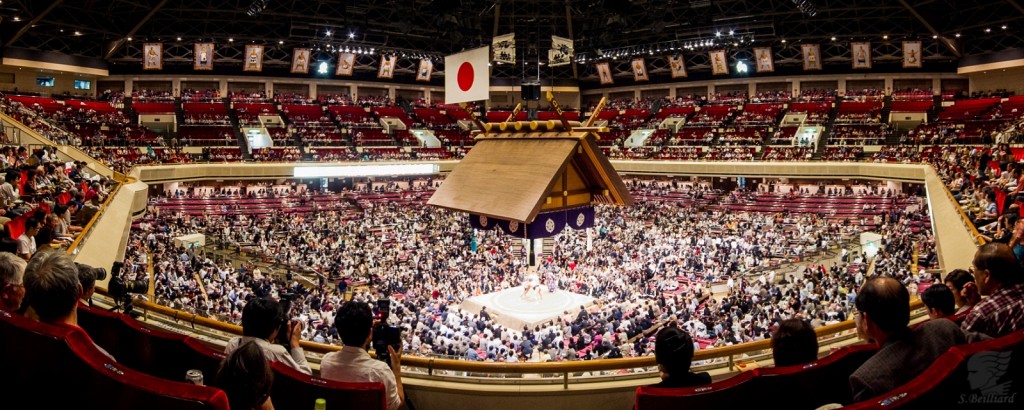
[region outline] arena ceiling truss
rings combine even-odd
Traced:
[[[539,66],[543,78],[586,78],[595,74],[592,61],[607,60],[617,67],[629,59],[611,60],[610,51],[624,51],[630,56],[654,56],[695,41],[717,39],[716,46],[735,56],[749,55],[751,47],[772,47],[777,65],[799,65],[799,43],[820,43],[824,61],[848,62],[850,41],[871,41],[878,62],[897,57],[901,40],[922,40],[925,61],[956,61],[958,57],[1024,47],[1024,9],[1019,0],[830,0],[356,0],[56,0],[52,1],[8,0],[0,1],[0,38],[5,48],[35,49],[103,59],[114,65],[136,66],[141,59],[141,43],[149,41],[162,42],[168,65],[189,65],[193,42],[213,42],[217,45],[216,58],[225,62],[239,61],[243,44],[265,45],[267,66],[287,66],[292,48],[309,47],[316,53],[332,54],[347,47],[367,51],[359,59],[358,70],[373,71],[380,51],[393,52],[410,58],[437,58],[437,68],[442,71],[440,56],[490,43],[492,36],[516,32],[517,65],[495,65],[495,76],[512,78],[536,75],[539,60],[544,61],[553,35],[574,39],[578,62],[560,67]],[[706,53],[686,51],[695,71],[708,68]],[[667,69],[662,58],[650,62],[652,73]],[[399,60],[401,70],[415,71],[415,62]],[[612,72],[628,73],[626,65]]]

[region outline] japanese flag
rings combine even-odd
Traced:
[[[489,100],[489,82],[490,74],[488,62],[490,57],[489,46],[478,48],[445,57],[445,102],[451,104],[456,103],[485,100]]]

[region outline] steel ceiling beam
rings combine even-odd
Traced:
[[[1018,3],[1014,0],[1004,0],[1010,5],[1023,15],[1024,15],[1024,7],[1023,7]]]
[[[905,0],[898,0],[900,4],[934,35],[938,37],[941,43],[952,53],[957,57],[963,57],[961,52],[953,41],[953,40],[940,33],[922,16],[916,11],[916,9]]]
[[[149,13],[138,22],[126,35],[119,39],[113,41],[108,49],[104,54],[103,59],[108,59],[112,57],[116,51],[120,48],[127,42],[127,38],[135,35],[155,14],[161,10],[168,0],[160,0],[162,1],[152,8]]]
[[[63,0],[56,0],[47,7],[47,8],[37,15],[29,22],[21,28],[5,43],[4,47],[10,47],[27,32],[53,10],[63,4]]]

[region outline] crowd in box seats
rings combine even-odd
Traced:
[[[839,106],[836,118],[836,123],[851,124],[876,124],[881,123],[881,112],[883,107],[881,102],[852,102],[844,101]]]
[[[307,125],[314,126],[330,124],[330,118],[319,105],[295,104],[282,104],[280,112],[293,124],[300,125]]]
[[[893,90],[891,94],[893,101],[919,101],[932,102],[934,98],[933,90],[929,89],[911,88],[904,88]]]
[[[277,115],[277,109],[273,104],[267,103],[234,103],[233,108],[237,116],[238,120],[240,126],[244,126],[251,125],[255,126],[260,125],[259,115]]]
[[[805,102],[832,102],[836,100],[839,94],[833,89],[819,89],[813,88],[811,89],[805,89],[800,92],[798,99],[798,101]]]
[[[724,145],[760,145],[764,142],[765,136],[769,135],[771,127],[767,126],[735,126],[731,125],[719,129],[717,143]]]
[[[358,125],[377,124],[377,123],[366,109],[360,106],[333,105],[328,107],[328,110],[338,123],[344,126],[347,125]]]
[[[708,101],[708,104],[715,105],[739,105],[745,103],[747,100],[747,92],[730,92],[726,93],[716,93],[712,95]]]
[[[222,102],[206,103],[182,103],[182,109],[185,121],[185,125],[231,125],[231,120],[228,115],[227,107]]]
[[[762,159],[766,161],[805,161],[810,160],[813,154],[813,149],[809,147],[766,147],[765,155]]]
[[[702,148],[698,147],[681,147],[667,146],[656,152],[652,159],[677,160],[696,160],[700,158],[702,153]]]
[[[890,162],[905,163],[918,162],[920,155],[916,146],[884,146],[880,151],[876,152],[870,157],[869,161],[874,162]]]
[[[324,343],[338,343],[331,317],[343,291],[321,286],[295,286],[257,271],[242,270],[173,248],[172,238],[191,232],[203,232],[291,267],[296,274],[376,283],[375,292],[357,292],[352,299],[371,303],[382,296],[391,298],[393,325],[402,327],[406,354],[443,355],[470,360],[507,361],[570,360],[651,355],[653,337],[636,337],[656,325],[674,320],[701,342],[701,348],[765,339],[776,320],[798,314],[813,319],[817,326],[849,319],[852,306],[847,292],[863,281],[868,260],[854,253],[833,266],[810,266],[817,278],[790,279],[787,285],[777,283],[775,268],[790,258],[814,254],[855,236],[861,229],[881,229],[887,239],[881,253],[896,276],[908,282],[923,279],[909,271],[912,244],[928,245],[926,230],[906,228],[929,218],[921,198],[879,191],[878,187],[821,187],[795,187],[789,194],[776,193],[781,187],[758,187],[757,192],[720,192],[684,179],[626,180],[639,204],[630,208],[599,207],[594,248],[624,247],[623,258],[612,255],[583,257],[588,240],[585,234],[569,230],[557,236],[552,253],[541,262],[539,273],[562,289],[601,296],[602,302],[577,315],[570,315],[532,329],[508,329],[457,306],[466,297],[517,285],[526,269],[524,250],[510,237],[487,231],[478,232],[477,245],[484,252],[471,252],[461,232],[449,229],[460,215],[421,205],[440,181],[402,179],[357,184],[354,190],[338,194],[296,191],[294,187],[245,186],[208,189],[185,185],[150,204],[157,212],[144,218],[132,232],[131,243],[144,243],[152,248],[158,300],[172,307],[237,323],[242,301],[257,288],[274,295],[286,290],[299,293],[295,301],[306,339]],[[457,266],[433,264],[427,256],[440,243],[451,244],[450,253],[480,268],[451,275]],[[731,282],[734,294],[722,300],[707,297],[709,282]],[[752,313],[745,323],[729,320],[731,307],[739,302],[765,314]],[[201,277],[208,300],[196,294],[197,283],[180,279],[191,272]],[[266,234],[271,226],[294,226],[284,236]],[[660,245],[644,251],[630,251],[631,244],[652,242]],[[413,231],[384,229],[384,224],[419,226]],[[425,320],[440,311],[448,311],[444,323]],[[771,295],[781,298],[779,303],[750,303]],[[333,211],[309,216],[313,209]],[[422,264],[432,264],[432,269],[418,269]],[[301,244],[317,243],[317,250]]]
[[[790,104],[788,112],[791,113],[806,113],[807,117],[804,123],[809,125],[824,124],[828,119],[831,108],[831,104],[826,102],[800,102]]]
[[[220,93],[218,89],[207,89],[203,90],[189,89],[181,90],[180,96],[181,102],[209,102],[220,101],[221,99]]]
[[[792,99],[792,94],[787,91],[759,91],[750,97],[750,103],[789,103]]]
[[[773,145],[785,145],[792,144],[799,127],[795,126],[789,126],[785,127],[780,127],[773,133],[769,139],[768,144]]]
[[[833,128],[828,141],[829,145],[880,145],[884,143],[890,131],[889,124],[837,124]]]
[[[319,147],[315,148],[308,148],[307,151],[311,153],[314,161],[352,161],[360,159],[356,152],[352,149],[348,147],[342,148],[334,148]]]
[[[238,146],[238,142],[235,135],[235,128],[228,126],[215,126],[193,125],[191,126],[182,126],[178,128],[178,134],[176,139],[182,144],[186,146]]]
[[[865,89],[847,89],[844,98],[848,100],[863,102],[875,101],[880,102],[885,98],[885,90],[864,88]]]
[[[362,151],[361,157],[365,160],[374,161],[407,160],[411,158],[408,152],[401,148],[367,148]]]
[[[613,147],[607,154],[609,158],[616,159],[649,159],[656,152],[657,148],[645,146],[643,147],[623,148]]]
[[[132,91],[132,102],[174,102],[175,99],[170,90],[155,90],[144,89],[140,90]]]
[[[717,126],[722,124],[731,117],[735,110],[734,106],[730,105],[722,105],[718,106],[704,106],[698,111],[696,113],[686,125],[696,125]]]
[[[747,104],[743,107],[743,111],[734,119],[734,124],[751,124],[774,125],[778,123],[779,115],[783,110],[783,104]]]
[[[296,92],[279,92],[275,91],[273,95],[273,101],[279,104],[302,105],[311,104],[315,104],[316,100],[309,98],[309,96],[305,94]]]
[[[265,90],[244,90],[233,91],[229,91],[228,96],[229,100],[233,102],[251,103],[255,104],[269,102],[270,100],[267,96]]]
[[[717,146],[711,148],[704,159],[715,161],[752,161],[756,152],[756,148],[740,147],[729,147]]]
[[[864,153],[863,147],[827,147],[821,157],[822,161],[859,161]]]

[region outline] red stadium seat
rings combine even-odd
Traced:
[[[328,380],[310,376],[300,372],[280,362],[273,363],[274,379],[271,395],[276,407],[301,409],[312,408],[317,398],[324,398],[328,408],[372,409],[386,410],[388,405],[386,393],[383,383],[348,383]],[[281,405],[286,403],[288,407]]]
[[[753,370],[759,375],[755,382],[759,397],[770,397],[778,392],[801,386],[802,392],[788,396],[785,400],[787,408],[804,409],[813,409],[829,403],[852,403],[852,394],[848,382],[848,377],[878,350],[874,344],[860,344],[845,347],[811,363],[791,366],[762,368]]]
[[[8,312],[0,312],[0,362],[5,365],[0,380],[9,396],[8,401],[12,403],[24,403],[29,399],[36,404],[25,408],[98,408],[114,410],[126,409],[189,410],[229,409],[228,400],[224,392],[215,388],[159,379],[136,371],[110,359],[99,350],[85,332],[79,329],[42,324]],[[28,393],[47,387],[51,393],[33,396]]]
[[[1000,338],[954,347],[942,355],[918,377],[886,394],[845,407],[847,409],[915,409],[930,410],[942,408],[1020,408],[1011,398],[1019,399],[1024,391],[1024,330]]]
[[[191,337],[181,334],[152,329],[144,326],[136,320],[124,314],[110,312],[85,306],[79,306],[79,323],[96,341],[102,347],[127,366],[150,375],[170,380],[183,380],[187,370],[196,369],[202,371],[207,381],[212,380],[225,354],[195,341],[187,342]]]
[[[636,395],[636,410],[668,409],[737,408],[748,408],[754,401],[752,396],[757,392],[752,381],[756,376],[755,372],[751,371],[742,373],[728,379],[702,386],[683,388],[658,388],[646,386],[638,387]]]

